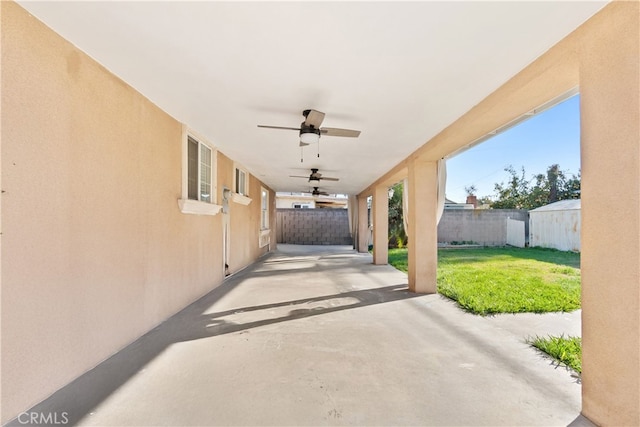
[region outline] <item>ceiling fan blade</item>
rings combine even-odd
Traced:
[[[306,176],[291,176],[291,175],[288,177],[299,178],[303,178],[307,179],[310,177]]]
[[[358,137],[362,131],[355,130],[335,128],[329,128],[325,127],[320,129],[322,135],[330,136],[349,137]]]
[[[315,197],[316,196],[322,195],[327,196],[330,194],[322,190],[321,192],[319,189],[319,187],[315,186],[313,187],[313,191],[309,192]]]
[[[319,178],[322,180],[331,181],[339,181],[339,178],[323,177]]]
[[[299,144],[300,147],[302,147],[310,145],[311,144],[307,143],[300,141]]]
[[[278,129],[289,130],[293,130],[300,131],[300,128],[290,127],[273,126],[265,125],[257,125],[258,127],[263,128]]]
[[[305,122],[304,122],[306,126],[312,126],[316,128],[317,129],[319,128],[325,116],[325,114],[321,112],[311,109],[306,117]]]

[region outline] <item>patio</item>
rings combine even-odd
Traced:
[[[438,295],[423,295],[407,292],[407,276],[387,265],[373,265],[371,255],[353,252],[350,247],[279,245],[278,250],[226,280],[223,284],[31,410],[38,413],[64,415],[71,424],[109,426],[130,425],[568,425],[580,415],[580,382],[563,368],[557,368],[524,342],[526,335],[553,333],[580,334],[580,313],[479,317],[463,312],[450,301]]]

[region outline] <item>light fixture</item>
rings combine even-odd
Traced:
[[[300,146],[314,144],[320,140],[320,129],[309,128],[311,129],[302,129],[300,132]]]
[[[319,141],[320,135],[318,131],[318,133],[312,132],[307,132],[305,133],[300,133],[300,144],[301,146],[305,145],[309,145],[313,143],[318,143]]]

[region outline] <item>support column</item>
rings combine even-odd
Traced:
[[[437,162],[427,162],[415,160],[410,163],[408,170],[408,194],[408,280],[410,291],[420,293],[436,293],[437,247]]]
[[[388,188],[385,186],[377,186],[373,196],[373,245],[374,249],[373,258],[374,264],[388,264]]]
[[[640,4],[636,2],[621,2],[611,4],[589,22],[589,31],[580,53],[582,216],[581,254],[582,280],[582,414],[598,425],[640,425],[640,146]]]
[[[368,243],[369,233],[368,224],[369,220],[368,215],[367,196],[358,196],[358,231],[357,235],[358,239],[357,246],[357,251],[363,253],[368,252]]]
[[[352,241],[352,245],[353,249],[357,249],[358,229],[358,221],[359,217],[358,212],[358,204],[356,195],[348,195],[348,202],[347,204],[348,214],[349,230]]]

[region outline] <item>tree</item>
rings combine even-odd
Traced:
[[[523,166],[521,170],[521,175],[519,175],[511,165],[503,169],[511,175],[507,183],[496,183],[494,186],[496,196],[495,200],[491,205],[492,208],[499,209],[528,209],[527,195],[530,193],[529,184],[525,177],[525,171]]]
[[[504,169],[510,176],[506,184],[501,182],[495,184],[495,197],[490,204],[493,209],[532,209],[561,200],[580,198],[580,174],[568,178],[566,173],[561,170],[558,164],[553,164],[547,168],[547,173],[534,175],[531,180],[527,180],[524,166],[519,175],[511,165]]]
[[[477,192],[477,188],[475,185],[471,185],[469,186],[465,186],[464,189],[468,197],[469,196],[475,196]]]
[[[403,183],[399,182],[392,187],[393,194],[389,199],[389,210],[388,214],[389,220],[389,247],[402,247],[406,245],[407,241],[406,233],[404,229],[403,216]]]
[[[491,206],[493,203],[493,199],[489,196],[484,196],[477,199],[479,207],[480,206],[487,206],[491,207]]]
[[[579,199],[581,196],[581,174],[579,170],[577,177],[576,175],[572,175],[571,178],[564,178],[561,187],[560,185],[558,196],[560,200],[575,199]]]
[[[548,168],[547,173],[547,178],[549,186],[549,198],[548,196],[549,203],[552,203],[558,201],[558,182],[561,173],[559,169],[559,164],[553,164]]]

